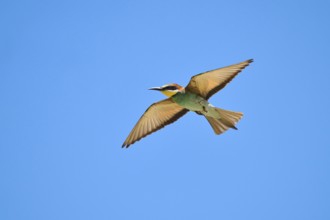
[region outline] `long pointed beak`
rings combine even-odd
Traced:
[[[155,90],[160,91],[161,89],[161,87],[151,87],[153,88],[149,88],[149,90]]]

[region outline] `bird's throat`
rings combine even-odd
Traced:
[[[168,91],[164,90],[165,91],[161,91],[165,96],[170,97],[171,97],[177,93],[177,92],[172,91]]]

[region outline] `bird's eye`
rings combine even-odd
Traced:
[[[176,90],[178,89],[174,86],[168,86],[164,88],[162,89],[164,90]]]

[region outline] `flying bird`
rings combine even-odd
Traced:
[[[232,65],[209,71],[193,76],[188,84],[185,88],[175,83],[167,84],[160,87],[154,87],[149,89],[159,91],[168,97],[168,98],[152,104],[141,117],[124,142],[122,146],[127,148],[144,137],[174,122],[184,115],[189,111],[193,111],[199,115],[203,115],[207,120],[217,135],[221,134],[230,128],[237,130],[235,126],[238,121],[242,118],[243,113],[239,112],[230,111],[215,107],[208,102],[208,99],[213,95],[222,89],[240,72],[254,60],[252,59]]]

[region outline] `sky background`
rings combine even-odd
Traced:
[[[0,2],[0,213],[0,220],[138,219],[147,220],[248,219],[259,220],[312,219],[323,220],[330,219],[330,91],[329,52],[330,26],[329,1],[133,1],[5,1]],[[238,124],[238,131],[231,130],[220,136],[215,135],[205,119],[193,113],[188,114],[175,123],[137,142],[128,149],[122,149],[121,145],[139,118],[149,105],[164,98],[162,94],[146,89],[172,82],[185,86],[192,75],[250,59],[256,60],[225,88],[210,99],[213,105],[226,109],[244,112],[244,117]]]

